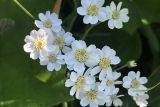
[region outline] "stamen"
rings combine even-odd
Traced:
[[[95,5],[89,5],[87,9],[87,14],[92,16],[96,16],[98,14],[99,10],[99,8]]]
[[[77,89],[83,89],[84,86],[86,82],[86,80],[84,76],[79,76],[75,85]]]
[[[100,61],[99,66],[103,69],[108,69],[110,67],[111,61],[109,58],[104,57],[100,59]]]
[[[86,91],[85,95],[88,99],[93,101],[94,100],[97,98],[97,91],[93,90],[91,90],[87,92]]]
[[[51,28],[52,27],[52,23],[49,19],[45,21],[44,21],[43,25],[47,28]]]
[[[80,62],[81,62],[81,63],[86,61],[89,57],[88,53],[87,53],[86,49],[82,48],[83,49],[77,49],[75,53],[75,59]]]
[[[36,49],[36,50],[40,51],[40,50],[44,49],[44,48],[46,45],[45,39],[43,38],[38,38],[34,40],[33,44]]]

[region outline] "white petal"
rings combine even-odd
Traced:
[[[104,90],[106,86],[105,82],[101,82],[101,83],[98,87],[99,90],[102,91]]]
[[[86,80],[87,84],[94,84],[95,82],[95,78],[92,76],[86,76]]]
[[[86,98],[82,98],[80,102],[80,105],[82,106],[86,106],[90,103],[89,102]]]
[[[115,20],[114,22],[114,26],[119,29],[123,27],[122,21],[118,20]]]
[[[47,66],[47,70],[49,71],[53,71],[55,69],[55,65],[51,63],[50,62]]]
[[[98,22],[98,17],[96,16],[92,16],[92,20],[89,22],[92,24],[97,24]]]
[[[83,20],[84,24],[89,24],[91,22],[92,18],[93,17],[86,15],[88,16],[84,16]]]
[[[91,75],[95,75],[99,73],[101,71],[100,66],[96,66],[98,67],[94,67],[90,72]]]
[[[45,21],[46,20],[46,16],[42,13],[41,14],[40,12],[39,17],[41,21]]]
[[[114,29],[114,22],[111,18],[108,22],[108,26],[110,29]]]
[[[28,43],[23,46],[25,47],[23,47],[25,52],[32,52],[33,50],[32,45],[31,47],[31,43]]]
[[[66,79],[65,85],[66,87],[70,87],[74,85],[74,82],[69,79],[67,81]]]
[[[64,46],[62,50],[63,53],[66,53],[71,51],[71,48],[66,46]]]
[[[30,58],[34,59],[34,60],[38,58],[39,57],[39,53],[36,51],[34,51],[30,53]]]
[[[119,57],[115,56],[113,57],[112,58],[111,63],[115,65],[120,63],[120,61],[121,61]]]
[[[98,107],[98,106],[97,102],[93,101],[94,102],[90,102],[90,107]]]
[[[48,58],[40,58],[40,65],[47,65],[49,62]]]
[[[82,7],[78,7],[77,9],[77,13],[81,15],[86,15],[87,14],[86,9]]]
[[[76,62],[74,65],[74,70],[79,73],[81,74],[84,73],[85,67],[84,63],[82,63]]]
[[[129,13],[127,8],[122,8],[124,9],[120,10],[120,13],[123,14],[128,14]]]
[[[61,30],[61,26],[53,26],[52,29],[52,31],[57,32],[59,32]]]
[[[114,2],[112,1],[110,5],[111,10],[114,11],[116,8],[116,6]]]
[[[113,104],[116,106],[122,106],[123,102],[121,101],[123,100],[117,99],[113,101]]]
[[[70,95],[73,96],[74,95],[76,91],[76,87],[74,86],[73,86],[70,91]]]
[[[72,52],[70,52],[66,54],[64,58],[67,65],[73,65],[75,62],[75,60]]]
[[[121,73],[115,72],[113,72],[113,79],[116,80],[121,76]]]
[[[105,71],[101,71],[99,75],[99,79],[101,80],[105,79],[105,78],[107,74],[107,72]]]
[[[98,19],[99,21],[103,22],[107,20],[106,13],[102,12],[99,12]]]
[[[148,81],[146,77],[141,77],[140,80],[141,85],[142,84],[146,84]]]
[[[128,75],[131,79],[135,79],[136,77],[136,73],[134,71],[130,71],[128,74]]]
[[[122,4],[122,2],[119,2],[117,6],[117,10],[120,11]]]
[[[130,88],[131,86],[131,82],[130,81],[126,81],[123,83],[123,87],[126,88]]]
[[[123,82],[130,81],[131,83],[132,79],[130,77],[126,76],[124,77],[123,78]]]
[[[78,77],[78,76],[75,72],[71,72],[70,78],[73,82],[77,82],[76,81]]]
[[[61,69],[61,65],[57,63],[56,65],[55,63],[55,70],[58,71]]]
[[[87,65],[85,66],[92,67],[98,64],[99,62],[99,56],[95,53],[91,53],[93,54],[90,54],[89,58],[86,62],[85,64]]]
[[[44,27],[42,22],[38,20],[35,20],[35,25],[39,28],[43,28]]]

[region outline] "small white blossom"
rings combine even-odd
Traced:
[[[110,29],[118,28],[119,29],[123,27],[123,23],[125,23],[129,21],[128,13],[128,9],[127,8],[121,9],[122,3],[121,1],[117,6],[117,8],[114,2],[111,2],[110,6],[106,6],[106,11],[107,19],[109,19],[108,24],[108,25]]]
[[[112,93],[109,94],[109,102],[107,99],[106,104],[106,106],[111,106],[112,104],[112,102],[115,107],[120,106],[124,105],[123,104],[122,100],[119,98],[123,96],[124,95],[117,95],[119,91],[119,88],[114,88],[116,89],[113,89]]]
[[[95,24],[99,22],[97,21],[101,21],[101,22],[106,20],[106,18],[105,7],[101,7],[104,5],[105,0],[81,0],[81,2],[82,6],[77,8],[78,15],[79,14],[83,16],[84,16],[83,21],[85,24],[90,24],[88,23],[92,24]]]
[[[91,70],[89,68],[85,73],[83,72],[79,73],[75,72],[71,72],[70,78],[67,80],[66,79],[65,86],[68,87],[72,87],[70,91],[70,95],[73,96],[76,92],[76,98],[79,98],[80,92],[85,91],[87,91],[91,89],[91,86],[95,84],[95,77],[94,77],[88,74],[90,73],[87,73]]]
[[[100,48],[97,53],[100,57],[99,63],[98,66],[94,67],[91,72],[91,75],[95,75],[99,73],[100,71],[99,78],[100,80],[104,79],[108,72],[111,71],[112,71],[111,65],[115,65],[119,63],[120,63],[120,58],[116,56],[115,57],[116,53],[114,50],[107,46],[104,46],[101,51]]]
[[[135,60],[131,60],[133,61],[128,61],[128,67],[131,68],[136,67],[137,66],[137,62],[136,64]]]
[[[107,96],[106,95],[103,91],[99,91],[98,88],[99,83],[98,82],[94,85],[93,85],[89,91],[85,91],[81,93],[80,94],[80,98],[79,96],[81,106],[84,106],[82,107],[89,105],[89,107],[99,107],[99,105],[104,105],[106,101],[108,102],[109,101],[109,97]]]
[[[65,54],[65,58],[64,58],[67,65],[68,69],[72,70],[74,69],[74,71],[79,72],[84,72],[85,68],[85,64],[88,67],[92,67],[98,64],[99,60],[99,57],[96,52],[97,52],[97,49],[95,45],[91,45],[87,47],[86,43],[84,41],[80,40],[79,41],[75,40],[72,44],[72,51]],[[73,69],[71,69],[72,67]]]
[[[56,49],[55,50],[51,52],[47,52],[46,56],[41,57],[39,58],[40,60],[40,65],[47,65],[48,72],[49,71],[55,71],[53,70],[58,71],[61,69],[61,65],[65,64],[65,62],[61,54],[61,53],[58,48]]]
[[[61,29],[62,20],[60,19],[58,19],[58,15],[55,13],[50,13],[50,11],[46,11],[46,13],[45,14],[41,13],[39,13],[39,17],[40,21],[39,20],[35,20],[35,24],[38,28],[43,29],[50,32],[51,31],[55,32],[59,32]]]
[[[49,40],[51,40],[50,37],[44,30],[41,29],[37,31],[35,30],[31,31],[30,35],[26,36],[24,41],[27,43],[24,45],[24,51],[30,53],[30,58],[35,59],[39,58],[41,56],[45,56],[48,51],[52,51],[56,48],[52,45],[52,41]]]
[[[132,71],[131,70],[128,74],[128,76],[125,76],[123,79],[123,87],[128,89],[128,94],[132,96],[135,96],[137,94],[142,94],[146,92],[144,91],[148,89],[143,85],[146,84],[148,80],[147,79],[146,77],[140,77],[140,72],[139,71],[136,73]]]
[[[133,97],[133,98],[137,105],[141,107],[147,107],[148,103],[147,99],[149,99],[149,95],[148,94],[144,94],[140,95],[138,94]]]
[[[108,96],[109,93],[112,93],[113,89],[114,91],[115,85],[122,84],[122,81],[117,81],[117,80],[121,75],[121,73],[113,72],[109,72],[105,78],[106,79],[103,79],[101,83],[98,88],[99,88],[100,92],[101,91],[105,90],[105,92]]]
[[[55,32],[50,33],[52,38],[53,45],[60,49],[63,53],[67,53],[67,52],[71,51],[71,44],[75,39],[70,32],[68,32],[64,33],[66,32],[62,29],[61,31],[57,33]]]

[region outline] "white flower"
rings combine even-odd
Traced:
[[[47,65],[48,72],[49,71],[54,71],[52,70],[59,71],[61,69],[61,65],[66,63],[64,62],[66,61],[64,61],[62,56],[61,53],[58,48],[56,49],[55,50],[51,52],[47,52],[47,55],[39,58],[40,60],[40,65]]]
[[[39,20],[35,20],[35,24],[38,28],[43,29],[47,31],[59,32],[61,29],[62,20],[60,19],[58,19],[58,15],[55,13],[50,13],[50,11],[46,11],[46,14],[40,13],[39,16],[40,22]]]
[[[71,47],[70,49],[71,44],[75,39],[70,32],[68,32],[64,33],[66,32],[62,29],[60,32],[56,33],[53,32],[51,33],[53,45],[60,49],[60,51],[61,49],[63,53],[67,53],[67,52],[71,51]]]
[[[131,70],[128,74],[128,76],[125,76],[123,79],[123,83],[124,81],[123,86],[123,87],[128,89],[128,94],[132,96],[135,96],[137,94],[141,94],[145,93],[146,92],[144,91],[148,89],[143,85],[146,84],[148,80],[147,79],[146,77],[140,77],[140,72],[139,71],[136,73],[132,71]]]
[[[83,21],[85,24],[90,24],[88,23],[92,24],[95,24],[99,22],[97,21],[101,21],[101,22],[106,20],[106,12],[105,7],[102,7],[104,3],[105,0],[81,0],[81,2],[82,6],[77,8],[78,15],[79,14],[83,16],[84,16]]]
[[[81,106],[84,106],[82,107],[89,105],[91,107],[99,107],[99,105],[104,105],[107,99],[108,102],[109,98],[110,97],[107,97],[103,91],[99,91],[98,88],[99,83],[97,83],[93,86],[92,87],[89,91],[85,91],[81,93],[79,94],[81,94],[80,97],[79,96]]]
[[[91,89],[91,86],[95,84],[95,77],[94,77],[88,74],[90,73],[87,73],[91,70],[89,68],[85,73],[83,72],[79,73],[73,72],[71,72],[70,79],[66,80],[65,85],[67,87],[72,87],[70,91],[70,95],[73,96],[76,92],[76,98],[78,98],[81,91],[87,91]]]
[[[127,8],[121,9],[122,3],[122,2],[119,3],[117,7],[116,6],[114,2],[111,2],[110,6],[106,6],[106,11],[107,19],[109,19],[108,24],[109,28],[111,29],[118,28],[118,29],[123,27],[123,24],[121,23],[125,23],[129,21],[128,13],[128,9]]]
[[[52,50],[56,49],[52,46],[52,42],[50,40],[50,36],[48,36],[46,32],[43,30],[41,29],[37,31],[35,30],[31,31],[30,35],[26,36],[25,39],[26,44],[24,46],[24,51],[30,53],[30,58],[35,59],[39,58],[41,56],[45,56],[46,54],[46,52],[50,51],[54,51]]]
[[[112,92],[115,87],[115,85],[120,84],[122,84],[122,81],[117,81],[117,80],[121,75],[121,73],[113,72],[109,72],[107,76],[106,75],[105,80],[104,78],[98,88],[100,91],[106,90],[105,91],[108,96],[109,93],[113,93]]]
[[[144,94],[140,95],[138,94],[132,98],[134,99],[134,100],[138,106],[143,107],[147,107],[148,104],[147,99],[149,99],[149,95],[148,94]]]
[[[101,49],[103,50],[98,50],[97,54],[100,56],[99,65],[93,68],[91,72],[91,75],[95,75],[99,73],[100,71],[99,78],[100,80],[104,79],[107,74],[107,72],[112,71],[111,65],[115,65],[119,63],[120,63],[120,58],[116,56],[115,57],[116,53],[114,50],[107,46],[105,46]]]
[[[122,100],[118,97],[122,97],[124,95],[117,95],[119,91],[119,88],[114,88],[116,89],[113,89],[112,93],[109,94],[109,102],[107,99],[106,104],[106,106],[111,106],[112,104],[112,102],[115,107],[120,106],[124,105],[123,104]]]
[[[131,68],[136,67],[137,66],[137,62],[136,64],[135,60],[131,60],[133,61],[128,61],[128,67]]]
[[[81,40],[77,41],[76,39],[72,44],[72,51],[65,54],[65,61],[68,67],[68,69],[72,70],[74,69],[74,71],[79,72],[84,72],[85,68],[85,64],[88,67],[92,67],[98,64],[99,60],[99,57],[96,52],[97,52],[97,49],[95,45],[91,45],[87,47],[85,42]],[[71,69],[72,67],[73,69]]]

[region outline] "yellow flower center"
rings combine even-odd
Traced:
[[[120,15],[120,12],[116,10],[114,10],[112,16],[113,19],[119,19]]]
[[[86,80],[84,76],[79,76],[76,83],[75,84],[76,88],[82,90],[86,82]]]
[[[81,62],[81,63],[86,61],[89,57],[88,53],[87,53],[86,49],[82,48],[83,49],[77,49],[74,56],[75,56],[75,59],[80,62]]]
[[[107,86],[110,87],[114,85],[114,80],[107,80],[106,83]]]
[[[140,82],[137,80],[133,80],[131,86],[134,88],[139,88],[140,86]]]
[[[51,63],[55,63],[57,60],[56,56],[55,55],[51,55],[49,56],[49,60]]]
[[[98,15],[99,9],[96,5],[89,5],[87,9],[87,14],[93,16],[94,16]]]
[[[104,57],[100,59],[100,61],[99,66],[103,69],[108,69],[110,66],[111,62],[110,58]]]
[[[52,26],[52,22],[48,19],[49,20],[45,20],[43,24],[46,28],[51,28]]]
[[[88,99],[92,101],[96,99],[97,97],[97,91],[93,90],[91,90],[87,92],[86,91],[85,95]]]
[[[38,38],[34,40],[33,44],[35,49],[39,51],[44,49],[45,45],[46,47],[46,42],[44,38]]]
[[[111,96],[112,101],[116,100],[117,98],[118,97],[114,94],[112,95]]]
[[[62,36],[58,36],[56,37],[55,38],[55,39],[53,43],[55,45],[60,46],[58,47],[62,49],[64,47],[65,43],[64,38]]]

